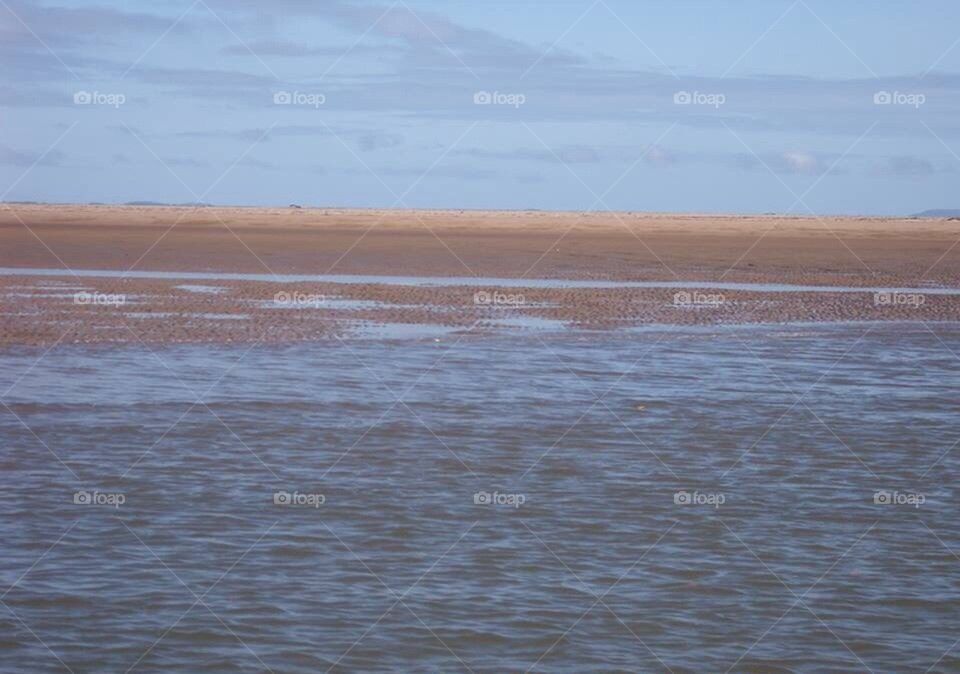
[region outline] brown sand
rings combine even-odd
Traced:
[[[319,274],[383,274],[680,281],[686,280],[887,286],[960,285],[960,221],[911,219],[516,212],[70,206],[5,204],[0,207],[0,266]],[[294,341],[347,333],[357,321],[437,323],[483,333],[504,318],[521,315],[562,320],[568,325],[601,329],[650,323],[693,324],[835,320],[960,320],[960,298],[926,295],[922,305],[878,306],[872,294],[723,292],[722,304],[691,309],[674,307],[674,289],[563,289],[503,288],[502,293],[523,295],[523,307],[482,306],[474,303],[475,288],[197,281],[227,289],[214,295],[176,289],[187,281],[47,278],[0,276],[3,303],[0,344],[48,344],[60,339],[65,342]],[[323,296],[326,300],[301,309],[279,309],[270,303],[279,292]],[[77,303],[72,295],[81,288],[88,292],[123,295],[128,301],[119,307]],[[336,297],[379,302],[366,308],[328,300]]]

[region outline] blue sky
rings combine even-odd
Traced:
[[[102,2],[0,0],[0,194],[7,200],[126,202],[136,200],[262,205],[296,203],[334,206],[896,214],[960,206],[955,188],[960,170],[960,3],[936,0],[863,3],[812,0],[719,2],[598,0],[447,2],[414,1],[199,0]]]

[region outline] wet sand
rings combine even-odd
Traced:
[[[131,342],[211,342],[300,341],[354,334],[364,324],[438,325],[478,334],[504,329],[567,328],[609,330],[650,324],[689,325],[823,321],[960,321],[960,296],[923,294],[923,288],[960,286],[960,222],[949,220],[518,212],[5,205],[0,209],[0,267],[26,268],[243,272],[266,274],[354,274],[619,280],[633,281],[773,283],[912,288],[920,292],[879,298],[875,292],[825,293],[667,288],[552,288],[477,286],[402,286],[385,283],[270,282],[226,280],[195,283],[178,279],[0,277],[3,301],[0,344]]]

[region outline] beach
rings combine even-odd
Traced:
[[[201,0],[197,2],[0,0],[2,137],[0,141],[0,674],[312,674],[503,673],[945,674],[960,672],[960,173],[960,3],[847,3],[822,0],[715,2],[441,2]]]
[[[753,216],[9,205],[0,210],[0,434],[5,444],[0,533],[7,546],[0,571],[8,586],[0,619],[10,657],[39,671],[208,671],[721,671],[891,671],[955,671],[960,663],[951,646],[960,628],[956,579],[956,376],[960,337],[959,229],[957,221]]]
[[[371,326],[432,326],[479,335],[506,329],[613,330],[652,325],[701,325],[811,322],[950,321],[960,320],[960,246],[960,222],[949,219],[923,219],[478,211],[342,210],[338,209],[32,205],[12,204],[0,210],[0,290],[6,298],[4,312],[17,320],[3,322],[0,344],[32,344],[142,341],[146,343],[296,341],[348,336]]]

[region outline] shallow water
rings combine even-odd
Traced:
[[[336,340],[291,346],[176,346],[161,348],[7,348],[0,352],[0,463],[0,671],[73,672],[560,671],[943,672],[960,670],[960,565],[960,520],[957,516],[958,431],[960,327],[873,324],[684,330],[612,335],[583,334]],[[303,505],[274,505],[274,493],[298,493]],[[73,504],[78,490],[96,499],[123,504]]]
[[[581,288],[698,289],[736,290],[762,292],[895,293],[907,293],[933,295],[960,295],[960,288],[931,286],[917,287],[869,287],[764,283],[747,283],[712,281],[624,281],[498,277],[370,275],[318,274],[275,274],[253,273],[159,271],[143,270],[108,270],[0,267],[0,276],[55,276],[81,278],[124,278],[143,279],[245,281],[292,283],[382,284],[404,286],[459,286],[480,287],[491,286],[521,288]]]

